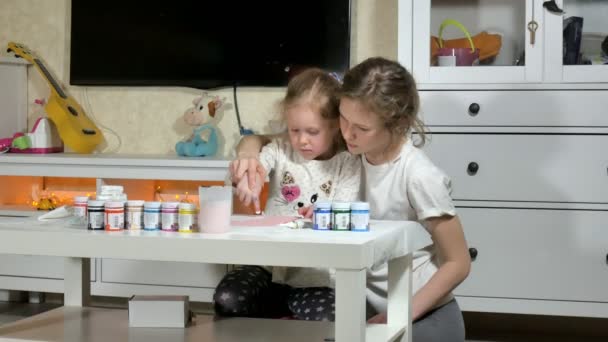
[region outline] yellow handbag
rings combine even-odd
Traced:
[[[487,62],[492,58],[499,54],[502,44],[502,37],[498,34],[491,34],[484,31],[474,36],[470,36],[465,27],[457,21],[452,19],[447,19],[442,22],[439,33],[439,37],[431,36],[431,65],[437,65],[437,57],[439,49],[443,47],[452,48],[468,48],[479,49],[479,62]],[[454,25],[462,29],[467,37],[455,39],[443,40],[442,37],[443,28],[448,25]]]

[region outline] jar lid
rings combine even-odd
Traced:
[[[368,202],[354,202],[352,203],[351,204],[351,210],[369,210],[370,208],[370,206]]]
[[[160,208],[161,204],[161,202],[145,202],[144,205],[145,208]]]
[[[124,189],[123,186],[117,185],[102,185],[100,191],[101,189],[101,193],[106,194],[122,194]]]
[[[91,207],[103,207],[105,203],[105,201],[97,200],[89,200],[87,203],[88,206]]]
[[[89,196],[75,196],[74,198],[74,202],[77,203],[81,203],[88,202],[89,200]]]
[[[333,202],[332,205],[332,209],[341,210],[349,210],[350,208],[350,202]]]
[[[179,204],[178,208],[181,209],[188,210],[192,210],[196,209],[196,205],[194,203],[182,202],[184,203],[179,203]]]
[[[162,202],[161,208],[178,208],[180,202]]]
[[[332,205],[331,202],[315,202],[314,205],[314,209],[331,209]]]
[[[105,202],[105,207],[108,208],[124,208],[124,202],[114,201],[108,201],[110,202]]]
[[[145,201],[141,200],[130,200],[126,202],[127,207],[128,206],[137,207],[143,206]]]

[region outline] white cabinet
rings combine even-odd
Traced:
[[[421,116],[430,131],[430,140],[424,148],[432,160],[450,176],[453,182],[453,195],[473,260],[471,274],[455,291],[462,308],[467,311],[602,317],[608,318],[608,230],[608,157],[605,152],[608,140],[608,65],[597,64],[601,43],[608,35],[608,0],[557,0],[557,5],[565,11],[565,15],[554,14],[545,9],[542,0],[399,0],[399,61],[411,71],[417,80],[421,98]],[[436,36],[443,19],[457,19],[474,35],[482,31],[501,34],[502,47],[496,59],[476,66],[436,66],[431,61],[431,35]],[[570,64],[563,54],[569,42],[564,33],[565,18],[583,16],[582,39],[579,61],[591,60],[594,64]],[[456,38],[464,36],[456,27],[447,27],[443,38]],[[534,45],[526,26],[533,19],[538,23]]]
[[[48,155],[28,155],[6,154],[0,158],[0,176],[29,176],[33,178],[45,176],[59,177],[96,178],[98,184],[104,183],[113,184],[118,181],[128,184],[127,188],[139,194],[147,190],[154,191],[154,187],[137,185],[136,180],[160,180],[165,184],[169,181],[224,181],[229,161],[219,159],[160,156],[110,155],[80,155],[63,153]],[[227,265],[178,262],[160,262],[107,259],[96,259],[91,261],[91,294],[96,295],[126,297],[136,294],[157,294],[188,295],[192,301],[211,301],[214,289],[228,269]],[[22,255],[0,255],[0,289],[51,292],[63,292],[64,260],[58,257],[41,257]],[[21,212],[13,211],[9,215],[17,215]],[[166,253],[160,249],[157,253]]]
[[[565,14],[552,13],[543,7],[544,0],[464,0],[460,1],[442,0],[401,0],[399,4],[401,12],[399,34],[400,44],[410,44],[407,48],[400,45],[399,60],[410,68],[418,82],[422,84],[493,85],[496,89],[516,83],[536,87],[543,84],[558,83],[604,83],[608,76],[608,65],[601,65],[601,43],[608,34],[608,25],[605,20],[608,15],[608,0],[556,0],[557,5],[564,10]],[[442,32],[440,26],[447,19],[455,20],[462,24],[473,37],[483,32],[500,35],[500,51],[494,58],[481,59],[478,65],[462,67],[443,66],[436,62],[431,36],[445,40],[463,38],[467,35],[454,25],[447,25]],[[575,27],[582,30],[579,50],[582,55],[575,63],[564,59],[564,50],[573,51],[576,44],[564,31],[565,21],[572,17],[583,17],[583,25]],[[530,29],[531,25],[536,25],[533,42]],[[407,20],[406,13],[413,13]]]

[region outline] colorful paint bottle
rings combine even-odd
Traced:
[[[161,206],[161,229],[165,231],[178,231],[178,210],[179,202],[163,202]]]
[[[332,202],[332,230],[342,231],[346,231],[350,229],[350,202]]]
[[[131,200],[126,202],[125,213],[125,229],[134,230],[139,230],[143,228],[144,216],[144,200]]]
[[[178,207],[178,214],[179,232],[192,232],[198,230],[198,223],[197,225],[198,218],[198,214],[196,205],[192,203],[180,203]]]
[[[352,231],[370,231],[370,224],[370,206],[368,202],[353,202],[351,205],[351,210],[350,227]]]
[[[313,229],[318,230],[332,230],[331,209],[331,202],[314,202],[313,219]]]
[[[105,202],[96,200],[89,200],[87,203],[87,228],[91,230],[101,230],[105,229]]]
[[[144,202],[144,230],[160,230],[161,226],[161,202]]]
[[[110,231],[118,231],[124,229],[124,220],[125,216],[124,209],[124,202],[118,202],[113,201],[105,203],[105,230]]]

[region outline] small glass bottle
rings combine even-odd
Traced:
[[[369,212],[370,206],[368,202],[353,202],[351,205],[351,212],[350,227],[352,231],[369,231],[370,229],[369,222],[370,224],[370,214]]]
[[[350,229],[350,202],[332,202],[332,230],[345,231]]]
[[[87,204],[89,200],[89,196],[75,196],[74,199],[73,210],[74,208],[73,214],[73,218],[72,222],[77,225],[84,226],[87,222]]]

